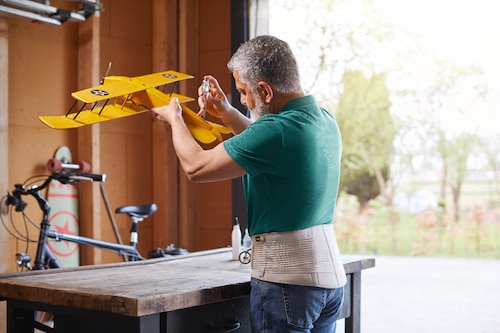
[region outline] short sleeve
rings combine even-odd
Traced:
[[[283,148],[283,132],[279,123],[270,119],[264,117],[251,125],[241,133],[225,141],[224,142],[224,147],[229,156],[244,169],[249,175],[257,175],[263,172],[273,173],[273,170],[277,170],[282,160]]]

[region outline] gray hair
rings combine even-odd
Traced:
[[[257,89],[257,85],[259,81],[264,81],[272,85],[276,91],[287,94],[300,92],[302,91],[298,67],[296,59],[289,45],[285,42],[273,36],[258,36],[241,45],[231,58],[227,65],[231,72],[237,71],[242,82],[250,86],[251,89]]]

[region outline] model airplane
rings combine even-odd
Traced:
[[[175,88],[175,84],[179,81],[192,78],[194,76],[170,70],[131,78],[123,76],[105,76],[100,85],[72,93],[75,102],[66,115],[54,116],[39,116],[40,120],[49,127],[56,129],[64,129],[75,128],[110,120],[138,114],[145,112],[152,108],[167,105],[175,96],[181,104],[195,99],[172,92]],[[206,120],[200,117],[193,111],[182,104],[184,120],[194,138],[200,142],[206,144],[222,141],[222,134],[232,133],[229,128]],[[71,112],[79,102],[84,104],[78,111]],[[174,85],[169,93],[165,93],[165,88],[174,82]],[[88,103],[92,106],[86,109]]]

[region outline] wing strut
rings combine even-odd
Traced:
[[[126,98],[126,100],[125,98],[121,106],[121,109],[123,109],[125,105],[129,100],[134,104],[132,100],[131,101],[130,98],[131,94],[128,94]]]
[[[81,108],[75,115],[73,118],[74,121],[80,113],[81,112],[82,112],[84,108],[87,104],[86,102]]]
[[[170,98],[174,92],[174,91],[177,86],[178,82],[179,81],[175,82],[174,83],[169,95],[170,95]]]
[[[65,116],[67,117],[70,113],[73,108],[74,108],[78,101],[79,100],[75,100],[75,101],[71,107],[68,111]]]
[[[100,116],[102,112],[103,111],[105,106],[106,106],[109,101],[109,99],[107,99],[101,109],[98,114]]]

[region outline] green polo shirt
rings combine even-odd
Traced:
[[[249,235],[265,233],[300,230],[316,225],[332,223],[337,198],[340,175],[340,162],[342,145],[340,132],[335,118],[325,110],[319,107],[312,96],[305,96],[288,102],[277,114],[269,114],[256,121],[241,133],[223,142],[226,151],[234,161],[240,165],[247,173],[243,178],[244,191],[247,205]]]

